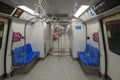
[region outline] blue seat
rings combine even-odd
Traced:
[[[21,47],[17,48],[16,48],[12,50],[12,56],[13,60],[12,58],[13,64],[13,66],[17,66],[18,64],[18,66],[22,64],[24,59],[23,53],[22,52]]]
[[[21,47],[16,48],[12,50],[13,64],[13,66],[19,66],[25,64],[27,65],[28,64],[40,54],[40,52],[38,51],[34,51],[33,52],[32,47],[30,43],[28,44],[27,44]],[[25,50],[26,48],[26,55],[24,58]]]
[[[87,61],[87,59],[85,55],[87,54],[84,52],[78,52],[78,57],[81,59],[82,63],[86,65]]]
[[[26,59],[26,63],[24,64],[28,64],[35,58],[39,55],[39,52],[29,52],[31,53],[27,55]]]
[[[99,67],[100,65],[100,54],[98,49],[89,44],[88,43],[84,52],[78,52],[78,56],[83,64],[86,65],[87,65],[95,67]]]

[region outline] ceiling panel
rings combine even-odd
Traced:
[[[46,0],[47,4],[48,2],[49,7],[46,11],[47,14],[69,14],[67,15],[72,16],[73,13],[77,11],[76,10],[80,7],[79,6],[83,4],[85,5],[89,5],[95,0]],[[38,0],[0,0],[1,1],[6,3],[12,6],[17,7],[15,6],[25,5],[34,10],[35,9],[38,2]]]

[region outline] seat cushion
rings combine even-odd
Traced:
[[[39,51],[33,51],[35,52],[31,52],[33,53],[33,57],[37,57],[40,53]]]
[[[85,65],[87,64],[87,61],[85,52],[78,52],[78,56],[82,63]]]
[[[20,66],[24,64],[25,63],[24,58],[25,57],[22,57],[17,60],[17,65],[15,66]]]
[[[88,46],[88,50],[87,50],[90,55],[89,56],[88,58],[87,56],[87,61],[89,65],[95,67],[99,67],[100,65],[100,55],[99,57],[100,53],[99,50],[91,45],[89,44],[88,43],[89,48]]]
[[[37,52],[29,52],[31,53],[27,54],[26,59],[26,64],[28,64],[39,55],[39,52],[35,51]]]
[[[26,57],[26,64],[28,64],[32,61],[34,57],[33,58],[33,54],[28,54]]]
[[[24,57],[22,57],[18,59],[14,62],[13,63],[14,68],[15,67],[17,66],[21,66],[25,63],[24,59],[25,61]]]
[[[89,65],[95,67],[99,67],[99,61],[97,61],[94,59],[89,57],[88,60]]]
[[[23,58],[23,54],[21,48],[22,47],[19,47],[12,50],[12,62],[13,66],[15,66],[19,65],[20,60]]]

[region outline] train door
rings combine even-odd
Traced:
[[[0,17],[0,75],[1,77],[4,73],[5,69],[5,64],[6,66],[5,61],[6,60],[5,58],[6,54],[5,56],[7,49],[6,51],[7,47],[7,43],[8,37],[7,39],[8,33],[8,24],[9,20],[5,18]]]
[[[68,24],[65,24],[61,23],[54,26],[53,40],[53,48],[51,54],[51,55],[56,56],[64,56],[69,55],[69,38],[68,34],[69,28]]]
[[[107,68],[108,73],[107,71],[108,76],[109,76],[114,80],[119,80],[120,78],[119,74],[120,76],[120,69],[119,71],[120,65],[119,63],[120,59],[120,13],[118,14],[116,14],[108,17],[102,20],[103,24],[103,29],[105,37],[105,42],[107,57],[108,57],[107,61],[108,67],[107,66],[108,70]]]

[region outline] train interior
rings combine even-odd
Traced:
[[[0,80],[120,80],[120,63],[119,65],[120,57],[120,0],[0,0]]]

